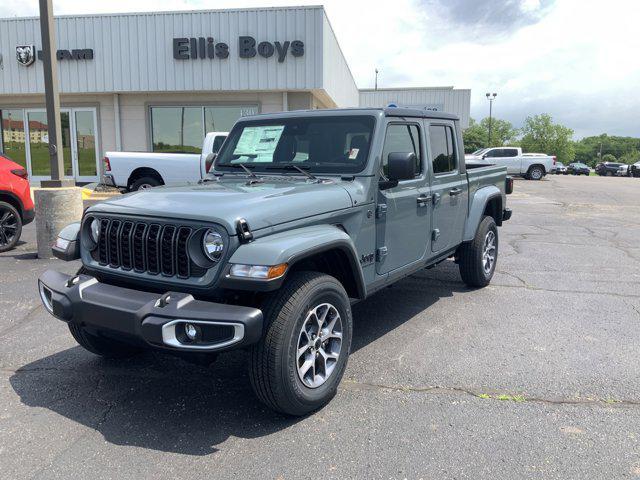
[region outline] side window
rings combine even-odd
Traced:
[[[216,136],[214,139],[212,147],[212,153],[217,153],[222,145],[224,141],[226,138],[226,136]]]
[[[416,172],[422,172],[422,168],[419,127],[414,124],[408,124],[404,125],[398,124],[390,124],[387,128],[382,156],[382,166],[385,176],[388,172],[387,167],[389,153],[400,152],[413,152],[416,156]]]
[[[504,149],[505,154],[503,155],[506,157],[515,157],[519,154],[518,153],[517,149]]]
[[[503,152],[503,149],[496,148],[489,151],[486,155],[487,158],[500,158],[505,156]]]
[[[455,147],[452,128],[448,126],[438,125],[433,125],[429,127],[429,131],[433,170],[434,174],[440,174],[452,172],[456,170],[457,166]]]

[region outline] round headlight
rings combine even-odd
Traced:
[[[203,249],[206,257],[215,262],[218,262],[222,257],[224,249],[224,242],[222,236],[215,231],[211,229],[204,233],[203,240]]]
[[[92,241],[96,244],[98,243],[100,236],[100,221],[97,219],[93,219],[90,226],[90,233]]]

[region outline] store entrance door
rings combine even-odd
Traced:
[[[65,178],[74,179],[78,182],[93,182],[98,181],[98,168],[99,154],[96,131],[96,113],[95,108],[67,108],[61,110],[62,142],[64,161],[64,172]],[[51,178],[51,172],[48,145],[48,124],[45,109],[28,109],[26,113],[25,131],[27,164],[29,173],[33,181],[39,181]]]

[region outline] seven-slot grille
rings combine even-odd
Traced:
[[[186,278],[203,276],[206,270],[195,265],[191,260],[188,250],[188,242],[195,229],[191,227],[166,224],[149,223],[126,220],[104,218],[100,220],[100,235],[98,245],[94,253],[94,257],[101,265],[126,270],[170,277]]]

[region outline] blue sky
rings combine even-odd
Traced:
[[[315,4],[323,3],[359,88],[373,87],[375,67],[380,70],[379,83],[380,87],[426,86],[452,86],[472,89],[471,113],[476,120],[488,114],[487,92],[499,93],[494,105],[495,116],[509,120],[519,128],[528,114],[549,113],[557,121],[574,129],[576,138],[603,133],[618,135],[640,136],[640,2],[633,0],[610,0],[606,2],[587,0],[398,0],[389,1],[331,0],[320,1],[288,0],[259,1],[255,0],[112,0],[100,3],[77,0],[53,0],[55,14],[73,14]],[[37,2],[33,0],[3,0],[0,6],[0,17],[37,15]]]

